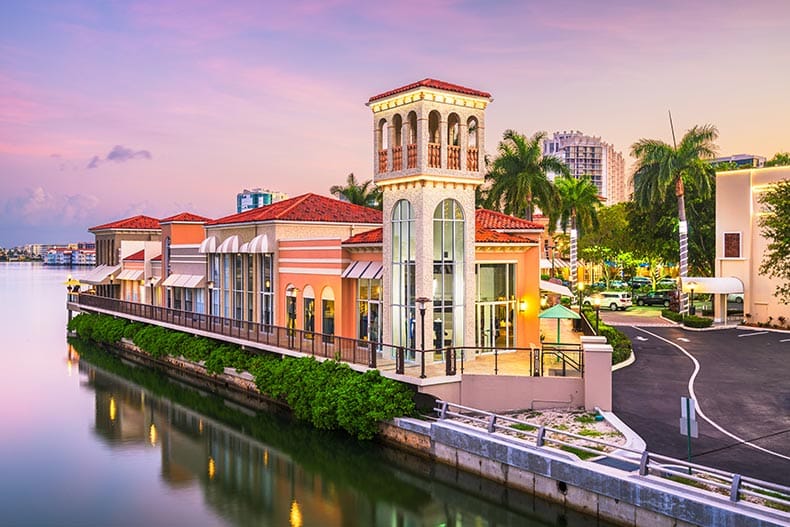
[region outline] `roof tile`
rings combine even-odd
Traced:
[[[160,222],[158,219],[143,215],[136,216],[104,224],[92,227],[87,230],[92,231],[116,229],[147,230],[160,230]]]
[[[544,230],[541,224],[487,209],[478,209],[475,211],[476,219],[476,226],[497,230]]]
[[[261,207],[207,222],[207,225],[218,225],[239,223],[273,221],[288,221],[342,223],[359,223],[382,224],[382,214],[380,210],[352,204],[312,193],[308,193],[297,197],[277,202]]]
[[[428,78],[373,96],[369,99],[369,103],[381,99],[422,87],[432,88],[485,98],[492,98],[490,93],[430,78]]]
[[[145,250],[141,250],[137,252],[124,258],[123,257],[123,261],[144,261]]]
[[[160,223],[183,222],[196,222],[205,223],[211,221],[211,219],[191,213],[187,212],[183,212],[160,220]]]

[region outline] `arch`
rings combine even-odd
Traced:
[[[303,297],[306,298],[315,298],[315,295],[314,290],[311,285],[306,285],[304,288],[303,293]]]
[[[428,137],[429,143],[433,143],[437,144],[440,143],[440,134],[439,130],[441,118],[440,113],[436,110],[434,110],[429,113],[428,123],[428,127],[429,135]]]
[[[417,144],[417,115],[415,111],[410,111],[407,116],[407,123],[408,127],[407,132],[407,144]]]
[[[393,147],[398,147],[402,146],[402,126],[403,122],[402,118],[400,114],[395,114],[392,118],[392,125],[394,133],[393,142]]]
[[[321,299],[324,300],[334,300],[335,298],[333,290],[331,286],[327,286],[322,289]]]
[[[388,149],[389,140],[388,135],[388,124],[386,119],[383,118],[379,120],[376,129],[376,140],[377,148],[379,151]]]
[[[305,332],[305,338],[312,339],[315,328],[315,294],[311,285],[305,285],[303,292],[303,328]]]
[[[470,116],[467,121],[468,145],[469,148],[477,148],[479,143],[479,122],[476,116]]]
[[[460,146],[460,118],[457,113],[452,113],[448,114],[447,125],[447,145]]]

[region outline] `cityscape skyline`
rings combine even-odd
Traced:
[[[385,89],[430,77],[491,92],[494,99],[488,110],[485,148],[492,155],[506,128],[530,135],[538,131],[579,130],[602,138],[623,154],[630,169],[630,145],[642,137],[672,141],[666,110],[672,109],[677,137],[696,124],[712,123],[718,127],[720,155],[747,153],[768,157],[790,148],[781,125],[790,119],[790,105],[783,92],[790,75],[781,65],[790,62],[790,4],[780,1],[637,4],[622,1],[591,5],[582,1],[478,4],[448,1],[429,5],[408,2],[396,8],[352,2],[299,2],[287,5],[250,2],[206,2],[140,2],[116,5],[85,1],[6,4],[0,8],[0,142],[0,246],[85,240],[88,227],[139,213],[162,218],[185,210],[216,218],[233,212],[239,188],[268,187],[295,196],[308,192],[326,195],[352,171],[361,182],[373,178],[372,132],[365,101]]]

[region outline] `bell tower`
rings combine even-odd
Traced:
[[[385,295],[383,309],[383,341],[420,350],[424,330],[426,350],[474,344],[475,294],[475,190],[484,180],[484,151],[485,109],[492,99],[489,93],[432,79],[426,79],[371,97],[367,105],[373,112],[374,181],[383,193],[383,280]],[[423,318],[420,313],[421,303],[426,310]],[[433,354],[426,354],[426,361],[434,359]]]

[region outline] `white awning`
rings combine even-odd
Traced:
[[[542,291],[546,291],[564,296],[573,298],[574,296],[570,289],[568,287],[548,281],[540,280],[540,288]]]
[[[136,270],[128,269],[120,272],[116,278],[116,279],[121,280],[126,280],[133,281],[140,280],[143,275],[143,270]]]
[[[241,253],[249,253],[249,242],[245,242],[239,247],[238,252]]]
[[[98,266],[91,271],[84,277],[79,277],[78,280],[82,283],[94,285],[109,284],[109,277],[118,273],[122,265],[112,266],[102,264]]]
[[[162,285],[166,287],[198,288],[203,286],[204,276],[202,275],[176,274],[170,274]]]
[[[222,253],[239,253],[240,239],[238,235],[231,235],[223,241],[217,249],[217,252]]]
[[[570,267],[569,263],[563,260],[558,258],[554,258],[554,269],[561,268],[566,268]],[[551,259],[541,258],[540,261],[540,269],[552,269],[552,263]]]
[[[216,236],[209,236],[201,242],[199,249],[199,253],[212,253],[216,252],[217,240]]]
[[[248,252],[253,253],[265,253],[269,252],[269,247],[268,238],[266,234],[255,236],[249,243]]]
[[[733,294],[734,293],[744,293],[744,287],[742,282],[739,278],[733,277],[687,277],[682,280],[682,290],[689,293],[693,289],[695,293]]]
[[[341,275],[342,278],[353,279],[357,279],[361,278],[366,279],[380,279],[383,271],[383,266],[381,262],[377,262],[360,260],[352,262],[344,271]]]

